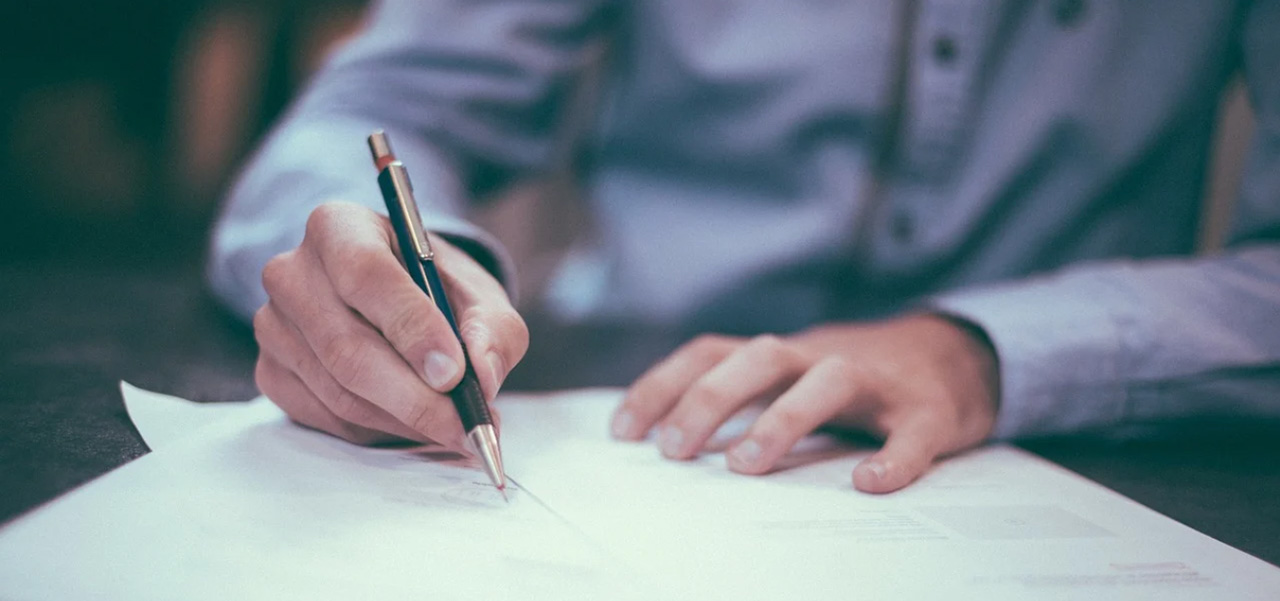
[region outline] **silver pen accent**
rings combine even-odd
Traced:
[[[507,500],[505,475],[498,438],[495,427],[490,424],[483,424],[475,427],[468,434],[468,438],[475,452],[481,457],[484,469],[495,487],[502,493],[504,500]]]

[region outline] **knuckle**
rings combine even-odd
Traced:
[[[288,368],[295,374],[301,376],[311,371],[310,359],[309,355],[302,354],[298,352],[289,352],[277,357],[277,361],[288,361]]]
[[[363,423],[363,409],[360,404],[360,400],[350,391],[344,388],[338,390],[328,401],[328,405],[331,412],[338,417],[343,420],[350,423]]]
[[[308,217],[304,232],[308,237],[323,239],[328,233],[341,226],[349,217],[350,207],[344,203],[332,202],[327,202],[315,208]]]
[[[408,426],[415,431],[430,435],[439,422],[437,414],[432,403],[424,402],[416,402],[407,411],[402,421]]]
[[[257,309],[252,317],[252,327],[256,330],[262,329],[266,327],[267,313],[268,309],[266,304],[265,304]]]
[[[338,383],[345,388],[355,388],[366,382],[373,368],[374,354],[369,344],[356,336],[344,335],[335,335],[326,342],[321,352],[326,368]]]
[[[269,333],[272,326],[268,306],[263,304],[254,314],[252,318],[252,327],[255,339],[261,349],[269,344]]]
[[[312,379],[315,383],[315,393],[318,398],[324,400],[327,407],[333,404],[329,399],[337,399],[346,389],[321,365],[317,371],[321,372]]]
[[[819,370],[830,375],[844,386],[866,386],[871,380],[869,371],[859,363],[839,355],[830,355],[823,358],[814,366],[814,370]]]
[[[782,338],[774,334],[760,334],[751,339],[751,345],[758,350],[773,353],[786,349],[786,345]]]
[[[414,303],[405,303],[394,309],[381,328],[384,336],[395,344],[397,348],[406,349],[431,337],[434,332],[431,323],[430,315],[422,310],[424,308]]]
[[[376,249],[365,247],[356,247],[348,250],[342,254],[342,258],[337,265],[326,264],[332,284],[343,298],[349,298],[375,286],[389,255],[385,249]]]
[[[770,412],[771,416],[768,425],[774,434],[778,437],[796,436],[804,434],[806,420],[802,412],[794,408],[774,406]]]
[[[701,334],[691,341],[687,347],[691,351],[698,354],[708,354],[716,352],[723,348],[727,342],[727,337],[717,334]]]
[[[347,389],[340,389],[329,405],[330,411],[343,422],[348,432],[354,434],[359,438],[371,439],[370,435],[376,438],[381,432],[373,428],[375,421],[375,413],[367,401]],[[349,440],[357,442],[356,438],[349,436],[343,436]]]
[[[790,347],[778,336],[771,334],[765,334],[754,337],[743,350],[763,360],[777,361],[789,356]]]
[[[689,388],[686,397],[693,406],[701,408],[720,408],[729,406],[733,400],[727,391],[720,386],[700,379]]]
[[[291,259],[293,255],[292,251],[276,255],[266,262],[261,273],[261,282],[268,295],[274,296],[279,291],[288,284]]]

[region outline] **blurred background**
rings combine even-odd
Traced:
[[[358,0],[274,1],[222,1],[146,0],[129,2],[78,0],[52,3],[22,0],[3,3],[0,20],[0,104],[0,256],[11,262],[75,255],[103,260],[171,257],[178,260],[199,257],[219,195],[238,162],[334,46],[358,27],[364,2]]]
[[[56,3],[11,0],[0,7],[0,147],[0,265],[97,262],[179,265],[198,270],[218,201],[241,163],[287,104],[335,48],[360,28],[365,0],[139,0],[71,0]],[[509,196],[525,200],[490,204],[476,219],[521,251],[519,268],[526,288],[536,287],[556,261],[556,250],[566,244],[579,220],[562,205],[555,220],[538,219],[540,199],[567,197],[564,178],[550,184],[557,194],[543,194],[549,183],[532,184]]]
[[[9,0],[0,12],[0,149],[0,264],[43,262],[47,260],[176,262],[197,268],[220,197],[239,164],[276,117],[333,49],[360,28],[365,0],[134,0],[70,0],[56,3]],[[516,201],[488,205],[486,214],[472,216],[510,245],[520,262],[522,298],[531,299],[583,219],[564,199],[573,195],[568,177],[531,185],[509,196]],[[1208,189],[1202,247],[1212,248],[1220,241],[1225,212],[1237,186],[1241,157],[1252,127],[1247,104],[1238,86],[1226,96],[1213,177]],[[556,202],[555,220],[547,219],[547,202]]]

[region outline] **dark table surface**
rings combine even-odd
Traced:
[[[148,451],[125,413],[117,383],[123,379],[144,388],[205,402],[240,401],[257,395],[252,379],[255,346],[249,329],[220,310],[204,291],[195,260],[156,265],[135,261],[96,265],[28,262],[0,267],[0,499],[0,521],[7,521]],[[1189,526],[1272,563],[1280,565],[1280,423],[1205,425],[1143,439],[1120,441],[1083,437],[1029,441],[1022,446]]]

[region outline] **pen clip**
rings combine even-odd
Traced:
[[[396,201],[406,224],[414,252],[421,261],[434,261],[434,251],[430,243],[426,230],[423,225],[407,172],[400,160],[395,160],[388,164],[386,168],[391,184],[395,191]]]
[[[399,216],[405,225],[412,250],[420,261],[433,261],[434,253],[426,230],[423,226],[417,203],[413,193],[413,187],[407,171],[401,161],[397,160],[392,150],[388,136],[383,130],[377,129],[368,138],[368,143],[376,168],[387,177],[387,182],[382,182],[384,198],[389,211],[394,211],[397,215],[392,215],[393,221]],[[392,189],[389,196],[386,188],[388,183]]]

